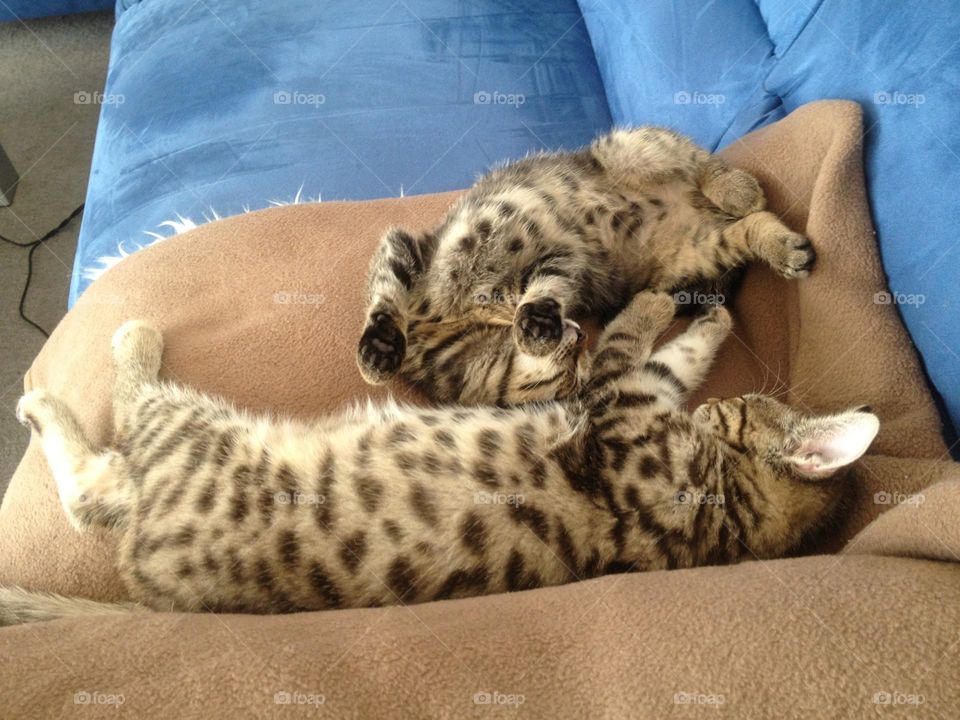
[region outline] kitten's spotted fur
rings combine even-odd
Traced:
[[[665,291],[722,287],[731,270],[750,260],[763,260],[786,278],[805,277],[816,258],[808,239],[788,229],[774,214],[764,211],[765,198],[756,180],[670,130],[645,127],[612,131],[578,152],[535,155],[495,170],[483,177],[452,207],[443,223],[433,232],[415,233],[393,228],[382,239],[369,271],[367,318],[358,350],[358,365],[367,382],[382,383],[399,372],[436,401],[509,405],[576,394],[585,376],[578,326],[569,319],[585,313],[604,314],[623,306],[634,293],[644,288]]]
[[[18,415],[38,436],[51,467],[66,514],[77,527],[112,526],[120,536],[119,569],[137,606],[110,606],[0,588],[0,624],[133,608],[268,613],[419,602],[554,585],[622,569],[654,570],[781,556],[835,509],[845,484],[833,476],[864,452],[878,429],[877,417],[859,410],[818,418],[804,416],[768,397],[751,396],[707,403],[690,416],[679,405],[703,377],[731,324],[727,310],[715,307],[651,356],[652,343],[674,317],[670,296],[642,292],[601,335],[591,377],[581,399],[508,409],[448,407],[421,409],[389,404],[311,422],[252,416],[194,390],[158,380],[162,342],[158,332],[138,321],[123,325],[114,337],[116,442],[105,451],[93,448],[68,407],[44,390],[30,392],[19,402]]]

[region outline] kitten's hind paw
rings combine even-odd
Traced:
[[[708,308],[704,314],[695,319],[691,326],[704,330],[711,330],[726,336],[732,328],[733,322],[730,312],[723,306],[716,305]]]
[[[790,279],[803,278],[808,276],[816,261],[816,253],[809,239],[802,235],[795,233],[790,233],[778,239],[781,245],[776,253],[775,260],[771,263],[774,269],[784,277]]]
[[[34,430],[41,435],[44,415],[44,406],[48,402],[49,394],[46,390],[32,390],[23,395],[19,400],[16,407],[16,416],[19,422],[25,426]]]
[[[624,312],[630,312],[636,319],[645,323],[652,330],[658,334],[664,331],[674,319],[677,309],[673,296],[663,292],[651,291],[644,291],[636,294]]]
[[[523,303],[518,307],[514,323],[514,333],[516,342],[522,351],[530,355],[541,356],[551,353],[558,345],[563,335],[564,325],[559,303],[551,298],[544,298],[535,301]]]
[[[375,313],[370,317],[359,342],[357,357],[358,366],[365,381],[375,385],[384,383],[400,369],[406,352],[406,339],[393,317],[385,313]]]
[[[731,169],[713,181],[707,189],[710,199],[725,212],[735,217],[745,217],[751,213],[763,210],[767,204],[763,191],[758,182],[753,176],[739,169]]]

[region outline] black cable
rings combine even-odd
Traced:
[[[20,297],[18,309],[20,318],[35,328],[45,336],[49,338],[49,334],[46,330],[26,316],[24,309],[25,302],[32,278],[33,268],[33,254],[42,244],[56,236],[79,215],[81,214],[85,204],[81,204],[54,228],[36,240],[24,243],[17,242],[0,234],[0,240],[20,248],[29,248],[28,257],[27,277]]]

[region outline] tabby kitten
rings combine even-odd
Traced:
[[[136,604],[114,606],[0,588],[0,624],[133,609],[269,613],[420,602],[555,585],[623,569],[654,570],[782,556],[835,509],[845,485],[833,475],[864,453],[879,427],[875,415],[859,411],[809,418],[770,398],[753,395],[708,403],[691,415],[680,408],[685,397],[701,380],[732,323],[726,309],[716,307],[652,355],[652,343],[671,321],[675,307],[667,294],[641,293],[601,334],[591,377],[581,399],[508,409],[448,407],[423,409],[386,404],[314,422],[253,416],[196,391],[160,381],[161,334],[139,321],[124,324],[114,337],[116,443],[104,452],[93,449],[69,408],[45,391],[30,391],[19,403],[17,415],[39,435],[67,515],[78,528],[97,525],[116,528],[120,535],[119,569]]]
[[[379,385],[399,373],[436,401],[509,405],[576,394],[584,379],[580,328],[569,318],[587,314],[601,315],[622,307],[633,294],[644,288],[671,292],[698,289],[713,292],[731,277],[728,271],[750,260],[763,260],[787,279],[807,276],[816,258],[810,242],[765,210],[765,195],[752,175],[730,167],[683,136],[666,129],[643,127],[611,131],[581,151],[535,155],[494,170],[478,181],[450,210],[441,225],[431,232],[415,233],[395,228],[385,234],[372,260],[368,280],[368,308],[357,357],[361,373],[368,382]]]

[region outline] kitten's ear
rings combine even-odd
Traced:
[[[798,429],[796,449],[785,459],[801,474],[812,480],[823,479],[860,458],[867,450],[879,430],[879,419],[872,413],[860,410],[855,410],[836,415],[804,420]]]

